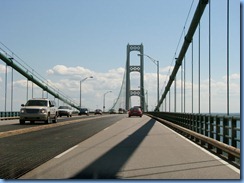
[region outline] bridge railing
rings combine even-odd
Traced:
[[[182,113],[160,112],[147,112],[152,117],[163,120],[161,122],[172,128],[178,132],[179,132],[188,138],[192,140],[218,155],[220,155],[232,162],[233,162],[239,166],[240,164],[240,121],[240,117],[230,116],[209,115],[203,114],[190,114]]]
[[[5,111],[7,112],[0,111],[0,120],[4,120],[17,119],[19,118],[19,111],[11,111],[13,112],[9,111]]]

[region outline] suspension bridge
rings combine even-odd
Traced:
[[[18,121],[19,111],[14,111],[13,108],[18,91],[14,90],[14,82],[13,73],[16,72],[26,79],[26,98],[23,102],[33,97],[33,84],[42,90],[42,94],[39,98],[47,97],[62,102],[79,111],[82,105],[50,83],[43,77],[27,65],[23,64],[22,59],[1,43],[0,57],[1,61],[6,64],[5,79],[1,84],[5,91],[0,94],[3,99],[0,126],[0,137],[1,155],[4,160],[0,164],[0,178],[5,179],[19,178],[24,179],[62,179],[70,178],[77,179],[81,178],[109,179],[113,178],[140,179],[240,179],[240,164],[241,124],[240,111],[233,112],[230,107],[241,104],[231,100],[234,90],[231,81],[231,61],[230,50],[240,49],[240,45],[231,43],[231,26],[229,0],[226,1],[226,35],[221,39],[226,39],[226,53],[221,53],[222,65],[226,64],[226,80],[223,101],[215,101],[223,104],[225,111],[216,110],[214,100],[217,85],[214,81],[213,73],[219,69],[212,67],[216,53],[212,45],[217,45],[212,36],[213,26],[215,31],[223,31],[211,22],[214,10],[209,0],[199,0],[193,16],[188,27],[184,27],[179,44],[180,48],[173,57],[168,75],[161,92],[159,86],[162,82],[159,76],[159,61],[154,59],[145,52],[147,46],[142,44],[137,45],[131,44],[126,45],[125,71],[118,96],[110,108],[116,111],[120,109],[128,110],[133,106],[132,97],[138,97],[141,108],[144,114],[142,118],[128,118],[126,114],[83,117],[76,116],[72,119],[58,119],[58,124],[39,125],[19,125]],[[148,94],[144,78],[145,72],[144,63],[147,58],[157,66],[157,96],[155,96],[157,103],[153,110],[149,110]],[[135,88],[132,84],[130,75],[134,72],[139,74],[140,87]],[[137,52],[139,61],[138,65],[131,65],[130,52]],[[12,69],[11,81],[7,80],[9,73],[8,68]],[[202,73],[207,74],[207,81],[202,81]],[[202,27],[201,21],[207,21],[207,27]],[[209,59],[201,59],[203,54]],[[69,124],[69,131],[64,128]],[[208,47],[201,48],[202,43]],[[201,30],[207,31],[207,37],[206,32],[202,33]],[[41,148],[45,143],[45,149]],[[30,153],[29,149],[35,153]],[[42,154],[47,154],[41,158]]]

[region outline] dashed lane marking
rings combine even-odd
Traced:
[[[75,146],[74,146],[64,152],[60,154],[55,157],[56,159],[59,158],[60,158],[71,151],[77,147],[79,146],[77,145]]]

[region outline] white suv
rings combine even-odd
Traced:
[[[71,107],[67,106],[60,106],[58,109],[58,116],[62,117],[63,116],[72,117],[72,115],[73,111]]]
[[[55,102],[45,98],[42,98],[38,99],[29,99],[25,105],[24,104],[20,105],[23,107],[20,110],[20,116],[19,120],[20,124],[24,124],[26,122],[24,121],[29,121],[32,123],[34,123],[34,121],[45,121],[45,123],[49,123],[51,121],[54,123],[58,122],[57,121],[58,111],[56,107],[55,106]]]

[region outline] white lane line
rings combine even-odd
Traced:
[[[77,147],[79,146],[77,145],[75,146],[74,146],[62,153],[56,156],[55,158],[59,158],[63,156],[71,151]]]
[[[102,130],[105,131],[109,129],[111,127],[108,127],[104,129]]]
[[[170,130],[174,133],[181,137],[182,138],[186,140],[192,144],[206,153],[213,157],[217,160],[231,169],[237,173],[240,174],[240,170],[234,166],[223,160],[217,156],[208,151],[200,146],[196,144],[187,138],[179,134],[170,128],[163,124],[159,122],[159,123]]]

